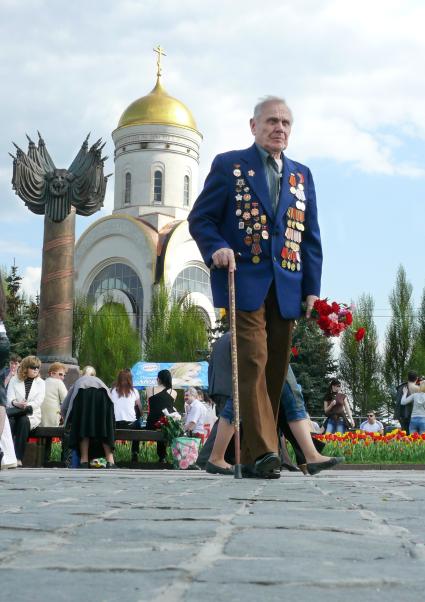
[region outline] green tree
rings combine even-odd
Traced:
[[[374,311],[374,300],[370,295],[364,294],[358,300],[353,317],[353,325],[342,334],[339,362],[339,374],[347,387],[352,399],[354,414],[365,415],[368,410],[376,410],[382,402],[383,396],[381,384],[381,358],[379,353],[377,332],[373,317]],[[365,337],[358,343],[352,334],[360,327],[364,327],[366,331]]]
[[[36,299],[28,298],[21,290],[22,282],[22,278],[19,274],[18,267],[14,264],[10,269],[10,273],[5,277],[7,306],[7,313],[5,321],[6,328],[11,345],[11,351],[23,357],[36,354],[37,346],[38,323],[39,301],[38,296]]]
[[[148,361],[186,362],[199,360],[208,346],[208,334],[205,322],[199,309],[188,300],[178,301],[172,298],[170,293],[162,282],[154,291],[152,298],[151,311],[147,323],[144,344],[144,358]]]
[[[141,356],[139,333],[132,327],[124,305],[111,301],[107,301],[98,312],[89,304],[84,305],[80,299],[79,309],[84,312],[80,317],[83,323],[77,326],[80,330],[80,340],[77,345],[78,351],[78,358],[80,365],[93,365],[96,369],[97,375],[109,386],[114,381],[119,370],[132,366]]]
[[[397,273],[395,286],[389,297],[389,300],[392,312],[392,317],[386,333],[385,342],[383,371],[387,387],[389,391],[394,392],[398,384],[402,382],[410,368],[410,363],[412,355],[413,347],[416,336],[416,323],[413,306],[411,299],[413,287],[408,281],[404,267],[400,266]]]
[[[324,336],[315,322],[301,319],[297,324],[293,337],[293,346],[297,349],[298,355],[293,354],[291,365],[298,382],[302,387],[303,394],[308,412],[313,416],[323,416],[323,399],[330,379],[336,372],[336,363],[333,357],[333,343],[331,339]]]
[[[410,366],[411,369],[416,371],[421,375],[425,374],[425,288],[424,288],[417,318],[417,327]]]
[[[89,303],[86,297],[79,295],[74,299],[73,316],[73,328],[72,349],[73,357],[78,358],[79,356],[80,349],[83,336],[85,323],[94,312],[93,305]]]

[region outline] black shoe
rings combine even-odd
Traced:
[[[88,469],[89,467],[89,463],[87,462],[80,462],[80,464],[79,468],[84,469]]]
[[[307,469],[311,476],[317,474],[323,470],[326,470],[332,468],[338,464],[345,461],[345,457],[332,457],[328,461],[313,463],[307,463]]]
[[[106,469],[116,469],[118,468],[116,464],[114,463],[107,462],[106,465]]]
[[[230,475],[234,476],[234,471],[233,467],[228,468],[224,468],[216,465],[208,461],[205,469],[207,473],[212,474],[226,475]]]
[[[200,470],[202,470],[200,466],[199,466],[195,463],[193,464],[192,464],[188,466],[188,470],[202,471]]]
[[[280,469],[274,469],[272,473],[268,473],[270,474],[265,478],[272,479],[276,479],[280,478],[281,474],[281,473]]]
[[[278,469],[280,473],[280,466],[281,462],[278,454],[270,452],[257,459],[255,463],[255,470],[256,474],[260,477],[267,478],[274,473],[275,469]],[[276,478],[275,476],[270,478]]]
[[[255,470],[254,465],[242,465],[241,469],[242,471],[242,477],[245,478],[268,479],[279,479],[281,475],[279,468],[275,469],[271,472],[266,475],[259,475]]]
[[[4,454],[2,450],[0,448],[0,469],[1,471],[1,466]]]

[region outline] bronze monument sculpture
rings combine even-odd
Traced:
[[[72,355],[74,278],[75,214],[87,216],[93,214],[102,207],[105,195],[108,176],[104,176],[104,162],[107,157],[101,157],[103,146],[100,139],[88,149],[88,135],[69,169],[56,169],[39,132],[38,146],[27,136],[29,143],[27,154],[15,144],[17,150],[13,160],[13,172],[12,185],[16,193],[33,213],[44,215],[44,232],[37,353],[44,364],[59,361],[75,368],[68,371],[75,374],[68,380],[73,380],[75,376],[77,361]]]

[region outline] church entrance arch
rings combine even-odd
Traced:
[[[88,300],[97,305],[101,306],[106,299],[110,297],[115,301],[122,302],[125,306],[133,324],[141,334],[142,333],[143,323],[143,289],[142,284],[136,272],[129,266],[123,263],[114,263],[103,268],[94,278],[89,288],[88,295]]]

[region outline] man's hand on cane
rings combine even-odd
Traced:
[[[233,250],[229,248],[221,248],[214,252],[212,256],[213,263],[216,268],[228,268],[228,272],[235,272],[236,268],[235,256]]]

